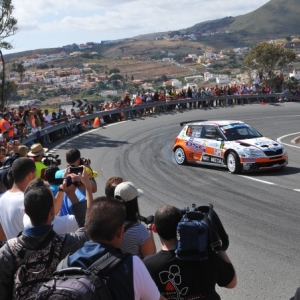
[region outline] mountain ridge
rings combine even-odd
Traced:
[[[151,54],[162,49],[158,43],[153,43],[154,39],[166,35],[172,35],[172,33],[189,34],[193,33],[197,35],[197,43],[220,50],[223,48],[230,48],[252,46],[261,41],[292,36],[300,36],[299,20],[300,10],[299,0],[271,0],[250,13],[234,17],[231,16],[199,23],[187,28],[174,31],[147,34],[119,40],[119,43],[97,48],[101,50],[101,55],[114,57],[139,54],[142,52],[136,48],[140,46],[136,42],[144,40],[150,50],[147,51],[147,47],[143,47],[144,51]],[[31,55],[35,53],[54,53],[63,50],[63,46],[58,48],[40,49],[4,55],[7,58],[12,58],[24,55]],[[217,32],[222,32],[223,34],[211,35]],[[186,44],[186,39],[181,42]],[[109,54],[110,51],[116,54]]]

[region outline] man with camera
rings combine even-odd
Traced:
[[[86,167],[87,171],[90,175],[90,179],[92,187],[92,191],[94,194],[97,190],[97,184],[93,176],[94,172],[90,172],[91,170],[90,166],[91,162],[88,158],[86,159],[81,157],[81,152],[77,149],[69,149],[66,153],[66,160],[69,168],[70,167],[71,167],[69,171],[71,173],[82,173],[81,167],[79,167],[83,165]],[[72,206],[70,199],[68,199],[67,195],[64,195],[64,197],[60,213],[61,216],[74,214],[73,213],[71,206]],[[76,184],[76,196],[78,197],[79,201],[84,201],[85,199],[85,189],[84,185],[80,184],[80,182],[79,182],[77,183]],[[56,173],[56,178],[61,178],[65,170],[61,170]]]
[[[148,225],[148,229],[158,233],[162,246],[162,250],[156,254],[145,257],[144,262],[149,272],[159,289],[162,295],[167,299],[202,299],[217,300],[221,299],[214,288],[217,283],[220,287],[233,288],[236,286],[237,280],[234,268],[230,260],[225,251],[220,251],[216,252],[211,249],[207,249],[207,258],[196,260],[184,260],[176,258],[177,240],[177,227],[182,218],[182,213],[178,208],[166,205],[156,211],[154,220],[154,224]]]

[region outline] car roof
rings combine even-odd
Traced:
[[[220,126],[224,126],[232,124],[238,124],[236,123],[244,124],[244,122],[237,120],[212,120],[208,121],[198,121],[200,122],[195,121],[189,122],[185,122],[184,125],[211,125]]]

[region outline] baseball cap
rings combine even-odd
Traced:
[[[143,195],[144,193],[141,189],[137,189],[132,182],[122,182],[116,186],[114,193],[115,198],[120,199],[126,202],[134,199],[139,196]]]

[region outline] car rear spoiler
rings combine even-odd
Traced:
[[[180,123],[180,126],[182,126],[189,123],[198,122],[203,122],[208,120],[191,120],[189,121],[185,121]]]

